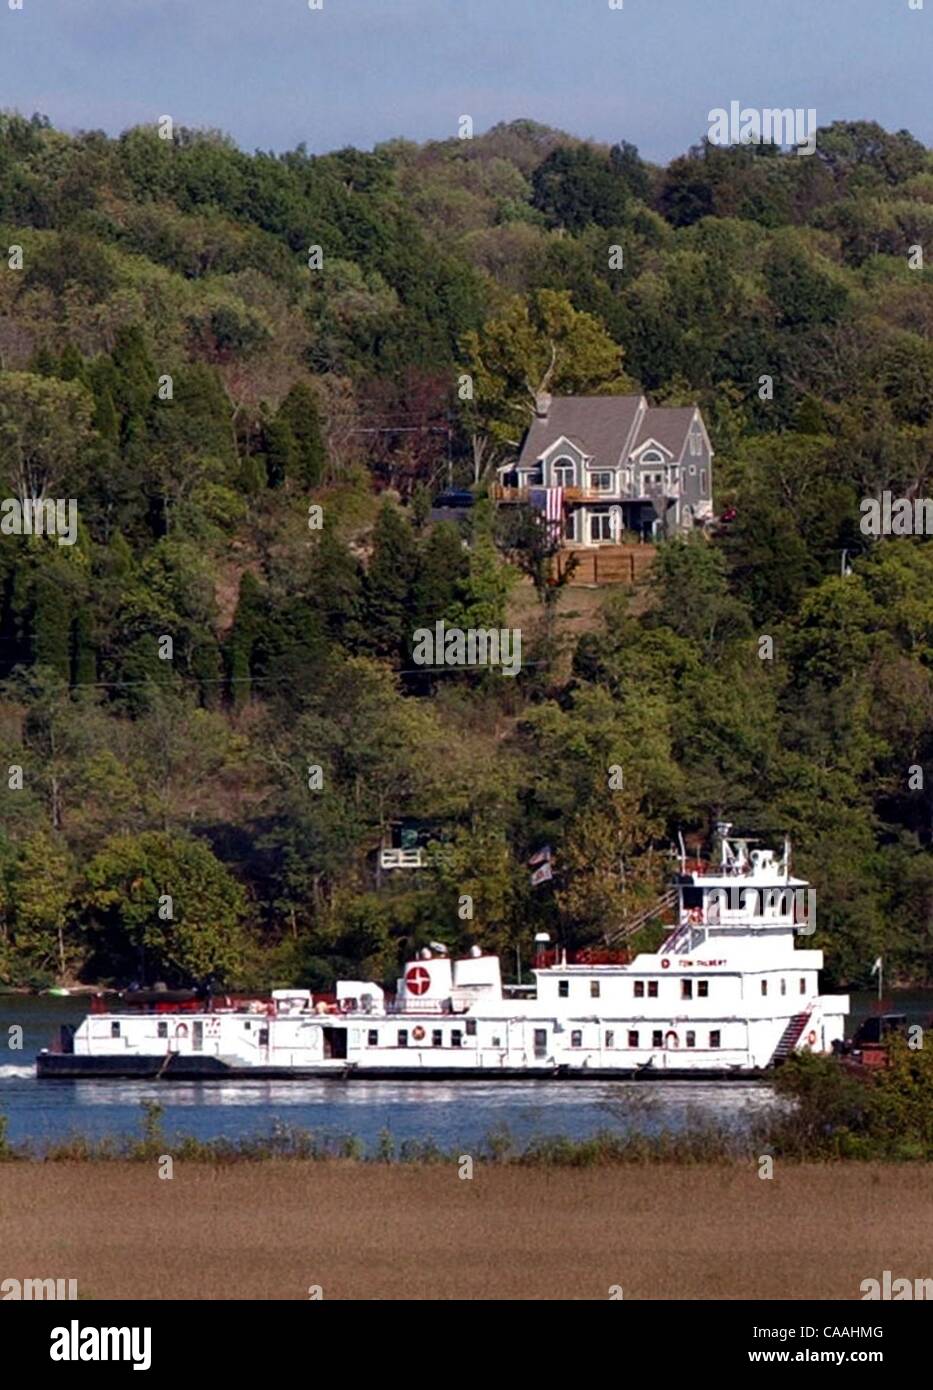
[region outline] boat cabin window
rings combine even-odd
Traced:
[[[367,1031],[367,1042],[369,1046],[378,1046],[379,1038],[378,1030],[372,1029]]]
[[[644,981],[634,981],[634,997],[644,997],[645,991],[645,985]]]
[[[545,1058],[547,1050],[547,1029],[534,1029],[534,1053],[536,1058]]]
[[[458,1029],[453,1029],[451,1033],[451,1045],[456,1048],[462,1047],[462,1030]]]
[[[168,1036],[168,1029],[167,1022],[161,1020],[157,1025],[157,1037],[164,1038]]]
[[[799,982],[799,993],[803,995],[806,991],[806,982],[805,977],[800,977]]]
[[[697,983],[697,997],[708,997],[709,991],[709,982],[705,980],[699,980]]]
[[[614,1048],[614,1030],[607,1030],[605,1034],[605,1048]]]
[[[658,996],[658,981],[648,981],[648,997],[657,998]]]
[[[689,1030],[686,1033],[686,1046],[689,1048],[695,1047],[696,1043],[696,1036],[695,1031]]]
[[[761,982],[761,995],[765,997],[768,993],[768,982],[765,978]]]
[[[269,1038],[269,1032],[268,1027],[260,1027],[259,1032],[259,1046],[263,1047],[268,1046]]]
[[[719,1030],[714,1030],[710,1032],[709,1039],[709,1044],[710,1048],[719,1048],[721,1044],[721,1034]]]
[[[693,995],[693,982],[689,979],[681,979],[681,999],[692,999]]]
[[[600,998],[600,981],[595,979],[590,981],[590,998]]]
[[[121,1030],[121,1026],[119,1022],[111,1022],[111,1037],[115,1038],[120,1036]]]
[[[467,1036],[475,1036],[477,1031],[476,1023],[476,1019],[467,1019],[465,1022],[465,1029]]]
[[[571,1047],[577,1048],[582,1046],[582,1030],[573,1030],[571,1033]]]
[[[558,996],[562,998],[569,997],[569,980],[563,979],[558,982]]]
[[[499,1035],[494,1035],[491,1040],[491,1046],[497,1048],[501,1046],[501,1040]]]
[[[432,1047],[441,1047],[443,1044],[443,1034],[441,1029],[432,1030]]]
[[[652,1033],[652,1046],[656,1048],[661,1048],[663,1045],[663,1030],[654,1030]]]
[[[628,1046],[634,1048],[639,1047],[639,1032],[635,1030],[629,1030],[628,1035]]]
[[[400,1047],[407,1047],[408,1043],[408,1033],[407,1029],[399,1029],[397,1035],[397,1045]]]
[[[780,992],[783,997],[787,992],[786,979],[782,977],[780,983]]]

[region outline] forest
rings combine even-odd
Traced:
[[[0,986],[217,980],[245,989],[294,984],[326,991],[338,975],[391,981],[409,952],[431,940],[495,949],[528,967],[536,932],[569,947],[593,942],[663,890],[678,832],[699,846],[721,817],[776,844],[792,836],[796,870],[817,888],[817,937],[832,983],[863,986],[879,954],[889,983],[933,984],[933,550],[926,536],[866,536],[858,523],[864,498],[925,496],[933,446],[933,164],[933,154],[910,134],[860,120],[821,128],[811,157],[769,145],[722,147],[704,141],[661,168],[623,139],[609,147],[522,119],[468,138],[418,144],[396,138],[367,151],[244,153],[222,132],[157,126],[65,134],[40,115],[0,114],[0,487],[5,498],[77,499],[75,544],[1,528],[0,541]],[[643,391],[654,405],[700,404],[715,448],[713,533],[663,542],[645,582],[590,592],[554,584],[487,496],[497,467],[515,453],[542,382],[558,395]],[[441,620],[461,628],[522,626],[522,671],[412,668],[412,631]],[[377,852],[394,825],[424,828],[425,868],[380,872]],[[430,520],[432,499],[450,484],[475,493],[467,531]],[[528,861],[545,844],[552,848],[554,879],[532,886]]]

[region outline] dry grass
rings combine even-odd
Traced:
[[[622,1285],[626,1298],[697,1299],[858,1299],[860,1281],[890,1268],[896,1276],[929,1276],[933,1262],[933,1168],[919,1165],[778,1166],[773,1180],[763,1182],[749,1166],[604,1168],[585,1170],[478,1167],[472,1180],[459,1180],[455,1165],[401,1166],[266,1161],[223,1168],[178,1164],[172,1181],[158,1179],[155,1164],[0,1164],[0,1277],[76,1277],[82,1298],[306,1298],[309,1285],[321,1285],[325,1299],[606,1299],[611,1285]]]

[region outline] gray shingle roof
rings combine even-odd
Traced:
[[[579,445],[596,463],[615,467],[631,434],[642,395],[626,396],[555,397],[552,401],[546,418],[535,418],[525,438],[519,460],[521,466],[530,466],[563,435]]]
[[[669,451],[675,460],[680,458],[685,448],[689,427],[697,407],[665,407],[649,408],[644,417],[637,437],[631,447],[635,450],[652,438]]]

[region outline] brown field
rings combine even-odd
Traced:
[[[778,1166],[772,1181],[743,1166],[558,1168],[476,1167],[473,1180],[460,1180],[456,1167],[264,1161],[222,1167],[177,1163],[173,1180],[159,1180],[154,1163],[0,1164],[0,1278],[75,1277],[81,1298],[305,1299],[310,1285],[320,1285],[325,1299],[607,1299],[611,1285],[622,1285],[625,1298],[698,1299],[858,1299],[860,1281],[890,1268],[895,1277],[925,1277],[933,1273],[933,1167],[916,1165]]]

